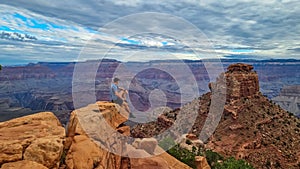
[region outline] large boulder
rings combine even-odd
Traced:
[[[112,153],[106,148],[113,148],[116,152],[121,154],[124,146],[123,142],[120,142],[122,134],[128,135],[128,128],[122,124],[127,121],[128,117],[128,113],[121,108],[117,105],[113,103],[105,102],[97,102],[97,103],[89,105],[85,107],[75,110],[71,114],[70,121],[68,125],[68,136],[66,144],[66,148],[68,152],[66,156],[66,165],[68,169],[118,169],[122,167],[122,160],[121,156]]]
[[[40,164],[49,168],[58,168],[61,157],[63,150],[63,144],[65,137],[65,130],[62,126],[59,121],[53,113],[49,112],[44,112],[18,118],[4,122],[0,123],[0,165],[2,165],[2,168],[12,166],[14,165],[19,166],[23,165],[27,166],[31,166],[32,162],[27,161],[34,161]],[[12,163],[7,165],[4,163],[16,162],[21,161],[26,160],[27,162]],[[33,166],[38,166],[34,164]]]
[[[24,158],[25,160],[34,161],[44,165],[45,166],[49,168],[51,168],[55,166],[58,167],[59,165],[61,156],[63,152],[63,144],[62,139],[55,137],[47,137],[43,138],[40,138],[36,140],[29,145],[24,154]]]
[[[180,146],[181,147],[186,149],[190,151],[192,151],[194,147],[195,148],[198,150],[198,148],[203,147],[204,147],[204,144],[196,135],[192,134],[185,134],[183,135],[177,140]]]
[[[136,139],[133,144],[134,147],[138,149],[142,149],[146,151],[146,152],[150,154],[154,154],[154,152],[158,144],[157,140],[154,138],[145,138],[141,139]]]
[[[96,104],[92,104],[80,109],[78,109],[72,112],[68,126],[68,137],[66,143],[66,148],[68,151],[66,158],[66,165],[68,169],[95,169],[93,168],[102,169],[152,169],[189,169],[191,168],[169,155],[157,146],[157,140],[150,138],[141,140],[137,139],[133,146],[125,142],[122,142],[122,136],[128,136],[127,129],[129,128],[123,124],[128,118],[128,113],[115,104],[107,102],[97,102]],[[114,154],[112,151],[116,152],[118,155]],[[108,151],[107,147],[111,148]],[[122,154],[123,157],[119,156]]]

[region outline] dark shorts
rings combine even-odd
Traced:
[[[123,104],[123,100],[122,99],[118,97],[116,100],[112,100],[112,102],[117,104],[121,106]]]

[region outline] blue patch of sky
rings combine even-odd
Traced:
[[[97,34],[101,33],[99,34],[104,34],[100,32],[89,28],[85,28],[85,30],[89,32],[90,33]]]
[[[136,40],[130,39],[124,37],[122,38],[121,39],[121,40],[129,43],[129,44],[136,45],[140,45],[141,43],[141,42]]]
[[[73,27],[69,27],[62,25],[51,22],[47,22],[43,20],[33,18],[29,18],[22,15],[18,13],[16,13],[12,16],[23,21],[27,27],[37,29],[46,30],[50,30],[51,28],[64,30],[69,29],[76,30],[74,31],[79,31],[76,27],[72,26]]]
[[[250,53],[255,51],[252,49],[233,49],[230,51],[238,53]]]
[[[14,31],[12,29],[6,26],[0,26],[0,30],[3,31]]]
[[[31,19],[31,21],[33,25],[27,24],[27,26],[31,28],[35,28],[43,30],[49,30],[49,25],[44,23],[41,23],[40,21],[33,19]]]
[[[28,19],[24,16],[18,13],[14,13],[16,14],[13,14],[13,17],[20,19],[24,22],[28,21],[26,20]]]
[[[162,45],[167,45],[169,43],[165,41],[160,43],[162,43]]]
[[[25,16],[18,13],[14,13],[13,16],[15,18],[19,19],[24,22],[26,26],[30,28],[34,28],[44,30],[50,30],[52,28],[57,29],[66,30],[70,29],[78,32],[80,30],[77,27],[73,26],[67,26],[59,24],[58,24],[51,22],[46,22],[46,21],[33,18],[29,18]],[[90,33],[99,33],[99,32],[89,28],[83,28]]]
[[[69,28],[75,31],[79,31],[79,29],[73,26],[72,26]]]
[[[63,30],[68,28],[65,26],[52,23],[49,23],[50,26],[55,29],[62,29]]]
[[[0,31],[14,32],[24,34],[28,33],[27,32],[20,30],[16,29],[12,29],[7,26],[0,26]]]
[[[44,30],[49,30],[49,25],[40,20],[39,20],[32,18],[28,18],[18,13],[14,13],[13,16],[15,18],[19,19],[23,21],[27,27],[32,28]]]
[[[2,56],[0,57],[1,63],[4,66],[16,66],[25,65],[31,62],[34,63],[39,61],[37,60],[29,60],[25,58],[13,58],[10,56]]]

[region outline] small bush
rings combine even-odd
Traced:
[[[206,158],[209,165],[212,167],[216,164],[218,164],[216,163],[220,160],[223,160],[223,157],[217,153],[210,150],[206,150],[205,153]]]
[[[192,152],[186,149],[182,148],[177,144],[178,145],[176,145],[167,151],[168,153],[180,161],[184,163],[193,168],[196,168],[195,161],[195,156],[199,155],[198,154],[197,152]]]
[[[265,166],[268,168],[272,167],[271,166],[271,162],[268,160],[267,159]]]
[[[214,168],[215,169],[254,169],[254,167],[253,167],[249,164],[243,160],[237,160],[232,157],[227,159],[222,163],[217,163]]]
[[[275,168],[281,168],[281,165],[279,161],[276,161],[275,166]]]
[[[164,150],[168,150],[174,146],[176,145],[176,144],[173,138],[169,137],[167,137],[165,138],[158,143],[160,147],[164,149]]]
[[[182,148],[178,145],[178,144],[173,147],[167,151],[168,153],[180,161],[195,169],[196,169],[195,160],[195,156],[205,156],[209,165],[210,165],[212,169],[254,169],[252,166],[243,160],[237,160],[233,158],[226,159],[224,162],[224,158],[219,154],[210,150],[203,151],[203,150],[199,148],[197,152],[196,146],[195,148],[194,146],[192,151]],[[217,162],[219,161],[223,161],[222,163]]]
[[[186,144],[191,145],[193,143],[191,141],[187,139],[186,142]]]

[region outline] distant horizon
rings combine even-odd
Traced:
[[[174,62],[178,61],[185,62],[192,62],[211,61],[224,61],[228,62],[228,61],[232,62],[236,61],[237,62],[280,62],[284,61],[285,62],[293,61],[300,62],[300,59],[292,58],[281,58],[257,59],[252,59],[248,58],[244,59],[245,58],[239,59],[241,58],[210,58],[195,60],[197,59],[163,59],[159,60],[159,59],[154,60],[142,61],[121,61],[117,59],[111,58],[105,58],[103,59],[96,59],[81,61],[41,61],[31,62],[20,64],[4,64],[0,63],[3,67],[12,67],[27,66],[33,64],[33,65],[40,64],[65,64],[87,62],[91,62],[103,60],[105,61],[109,61],[109,60],[122,63],[139,63],[158,62]]]

